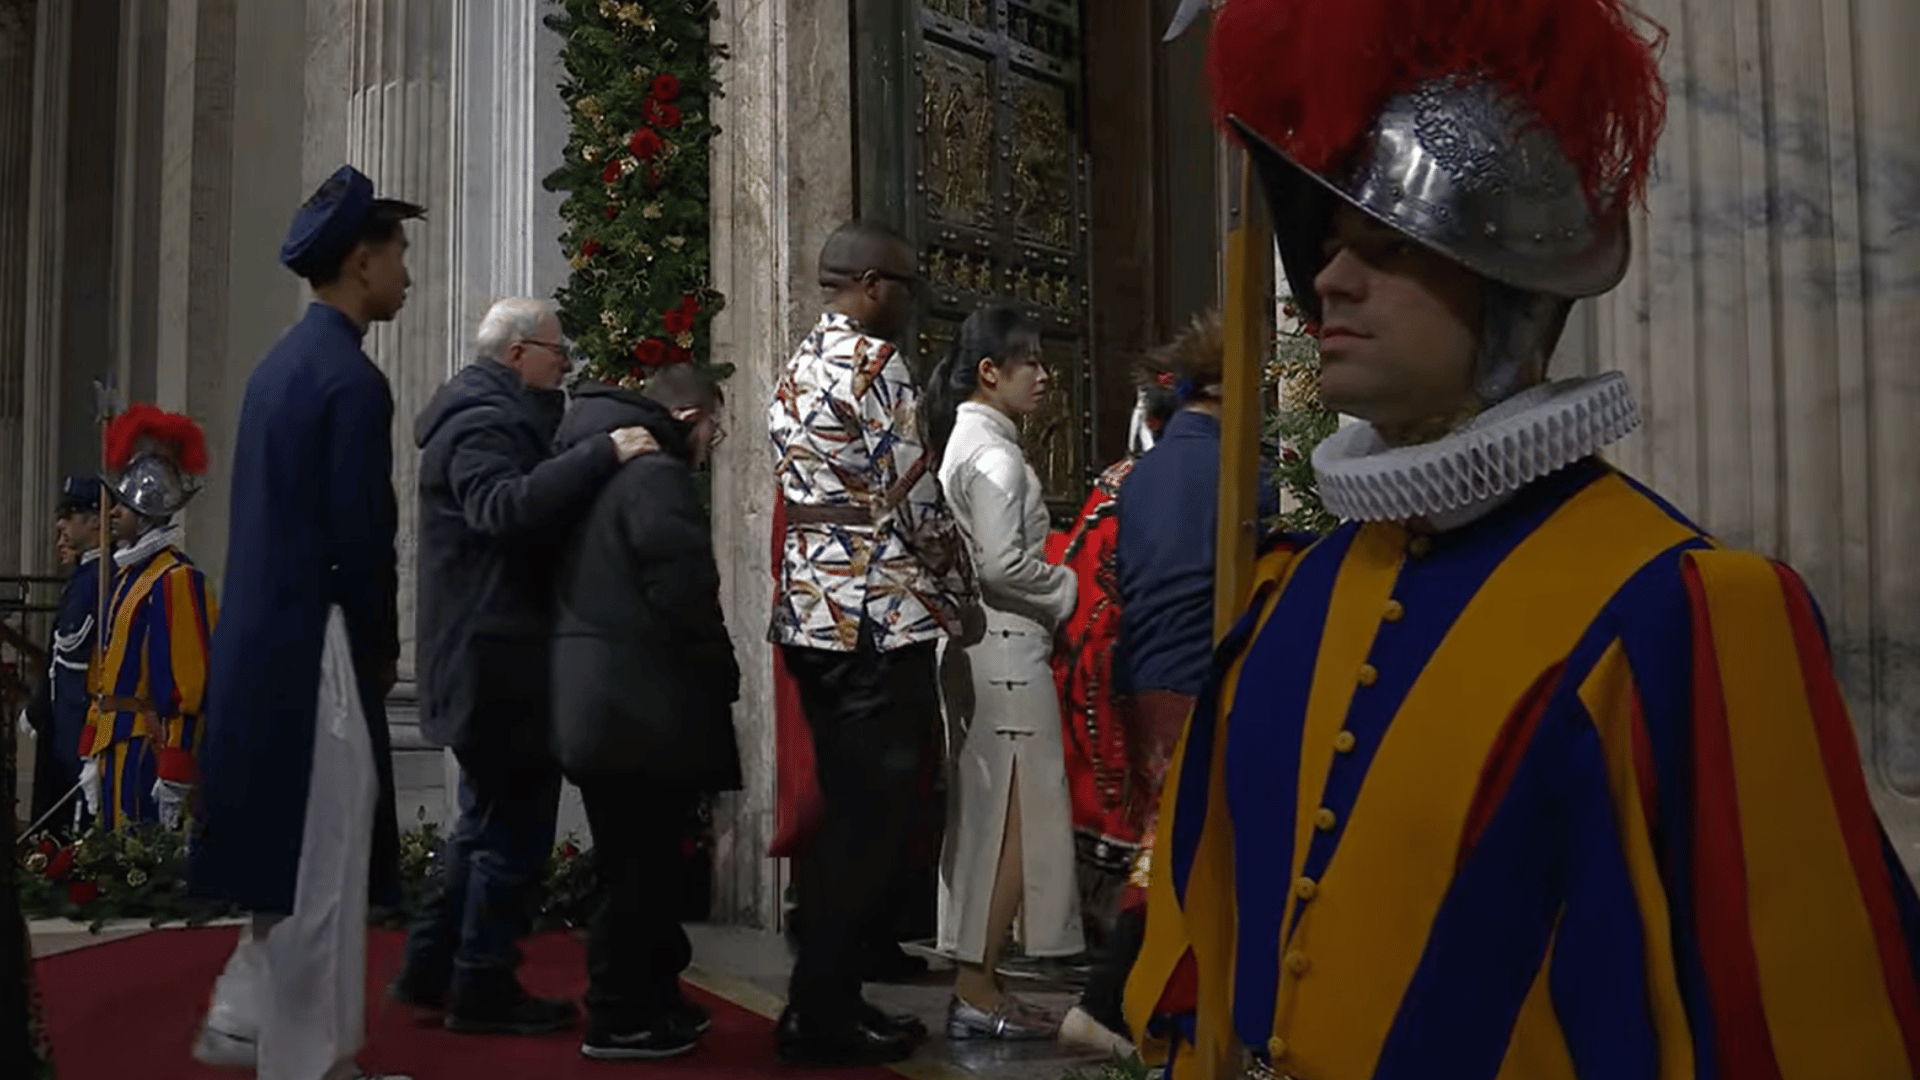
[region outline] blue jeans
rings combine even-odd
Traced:
[[[545,875],[555,837],[561,779],[558,765],[549,761],[510,760],[455,751],[461,767],[459,790],[460,816],[446,847],[442,892],[410,930],[406,959],[407,976],[422,985],[478,986],[489,983],[502,988],[522,959],[516,943],[532,929],[536,888]]]

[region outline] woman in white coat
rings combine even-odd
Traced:
[[[1065,956],[1083,951],[1059,706],[1050,662],[1055,627],[1074,611],[1077,583],[1072,570],[1044,560],[1049,521],[1039,482],[1020,449],[1018,421],[1039,407],[1049,387],[1037,328],[1012,308],[992,308],[967,318],[949,355],[932,372],[925,406],[944,493],[970,546],[986,610],[986,636],[970,649],[948,648],[942,671],[952,738],[949,824],[942,861],[940,948],[960,965],[947,1021],[949,1038],[1049,1038],[1058,1024],[1005,994],[994,971],[1017,915],[1022,915],[1021,938],[1028,956]]]

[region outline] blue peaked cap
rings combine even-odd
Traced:
[[[315,269],[328,266],[346,253],[373,212],[376,203],[372,181],[352,166],[343,164],[295,214],[280,252],[280,262],[301,277],[309,277]]]
[[[74,474],[66,477],[63,482],[56,512],[63,514],[77,511],[98,510],[101,496],[100,482],[96,476],[85,474]]]

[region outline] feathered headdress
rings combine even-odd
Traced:
[[[1664,124],[1666,97],[1657,66],[1665,32],[1620,0],[1229,0],[1214,15],[1208,63],[1218,119],[1235,118],[1303,168],[1323,176],[1345,165],[1389,99],[1433,79],[1481,80],[1500,86],[1536,113],[1581,177],[1595,218],[1611,220],[1644,195],[1654,148]]]
[[[194,421],[185,415],[166,412],[150,404],[135,402],[109,424],[105,439],[106,469],[114,473],[123,472],[136,457],[152,455],[164,458],[183,473],[195,475],[204,473],[208,465],[204,433]]]

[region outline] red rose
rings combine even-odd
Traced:
[[[61,880],[67,877],[71,870],[75,859],[74,852],[70,846],[58,850],[51,858],[44,872],[44,876],[52,880]]]
[[[618,162],[609,160],[603,169],[602,176],[603,182],[610,185],[616,182],[620,176],[620,168]]]
[[[696,297],[692,294],[684,294],[680,305],[680,309],[690,321],[697,315],[700,309]]]
[[[662,182],[663,176],[662,172],[657,166],[649,165],[647,172],[647,178],[650,185],[656,187]]]
[[[1282,463],[1291,464],[1300,460],[1300,455],[1298,451],[1290,447],[1282,449],[1281,457]]]
[[[671,364],[690,363],[693,358],[692,350],[676,346],[669,348],[668,362]]]
[[[52,857],[58,850],[58,846],[51,837],[42,837],[35,849],[37,853],[45,856]]]
[[[649,160],[655,157],[664,149],[665,143],[662,137],[651,128],[643,127],[634,132],[628,143],[628,148],[635,157],[642,160]]]
[[[654,78],[651,89],[651,96],[656,100],[662,102],[669,102],[677,98],[681,89],[680,81],[673,74],[661,74]]]
[[[669,309],[663,313],[663,327],[668,334],[676,335],[692,329],[694,320],[683,309]]]
[[[681,111],[674,105],[649,100],[647,107],[648,117],[653,123],[662,128],[670,129],[677,128],[682,120]]]
[[[573,842],[569,841],[563,844],[561,851],[561,855],[563,859],[570,860],[575,858],[579,855],[579,850]]]
[[[595,238],[588,238],[581,247],[581,253],[583,257],[590,258],[597,254],[602,248],[601,243]]]
[[[633,379],[642,381],[645,377],[645,369],[641,366],[637,364],[629,367],[628,376]]]
[[[1322,328],[1320,324],[1312,322],[1308,322],[1303,325],[1303,330],[1305,334],[1314,338],[1319,338]]]
[[[1283,305],[1283,315],[1288,318],[1294,318],[1297,314],[1297,309],[1292,303]]]
[[[668,345],[659,338],[646,338],[634,348],[634,356],[645,367],[658,367],[666,360]]]
[[[616,204],[611,203],[605,208],[604,215],[607,221],[611,221],[616,219],[620,212],[620,207]]]
[[[92,902],[98,897],[99,889],[97,883],[90,881],[69,882],[67,891],[69,901],[78,906],[83,906]]]

